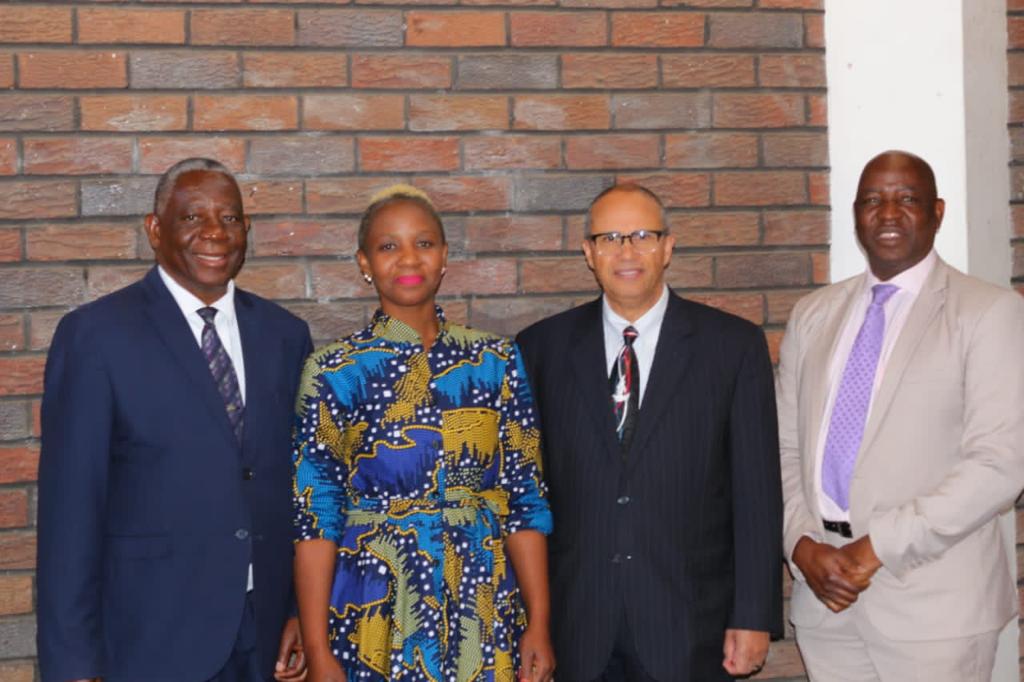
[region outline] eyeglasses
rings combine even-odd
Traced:
[[[622,250],[628,240],[636,252],[642,254],[653,253],[656,249],[661,236],[665,234],[665,230],[650,230],[640,229],[631,233],[625,234],[615,231],[593,234],[587,237],[595,246],[598,253],[616,253]]]

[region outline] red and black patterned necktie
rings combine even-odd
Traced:
[[[617,357],[609,379],[616,422],[616,429],[623,453],[628,452],[639,411],[639,394],[640,378],[637,358],[633,346],[639,332],[633,327],[628,325],[623,332],[624,344]]]
[[[213,322],[218,310],[212,307],[205,307],[197,310],[197,314],[203,319],[204,325],[201,336],[201,347],[220,394],[223,400],[234,432],[240,442],[242,438],[244,415],[244,406],[236,373],[230,358],[220,339]]]

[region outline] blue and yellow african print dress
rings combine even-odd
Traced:
[[[453,682],[514,680],[518,662],[518,641],[527,621],[504,542],[506,535],[526,528],[550,533],[551,519],[540,471],[539,438],[529,386],[515,345],[509,340],[447,323],[439,308],[440,332],[428,354],[413,329],[379,311],[368,328],[313,353],[307,364],[298,401],[294,490],[298,540],[325,538],[339,545],[331,595],[329,632],[332,648],[350,680],[385,680]]]

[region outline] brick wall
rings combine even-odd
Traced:
[[[242,285],[284,304],[308,320],[320,341],[348,332],[365,321],[375,305],[352,262],[356,219],[371,191],[400,179],[422,186],[439,204],[448,225],[453,259],[441,293],[451,317],[507,334],[596,293],[579,251],[583,208],[600,189],[617,180],[634,179],[658,191],[668,204],[679,247],[668,278],[677,291],[764,324],[774,352],[793,302],[827,277],[828,185],[822,0],[305,0],[128,2],[12,2],[0,9],[0,680],[32,680],[35,493],[41,372],[52,329],[64,311],[138,279],[152,259],[140,227],[158,174],[181,156],[215,156],[239,173],[254,226]],[[762,679],[782,679],[803,674],[789,640],[776,646]]]

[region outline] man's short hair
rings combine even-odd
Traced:
[[[154,202],[154,212],[158,217],[163,212],[179,177],[186,173],[194,171],[206,171],[220,173],[231,179],[237,185],[237,181],[229,169],[221,163],[213,159],[198,157],[190,157],[176,163],[163,173],[158,182],[155,193]]]
[[[585,224],[584,235],[590,235],[592,224],[592,212],[595,205],[602,199],[613,192],[641,193],[652,199],[660,209],[663,231],[668,232],[669,228],[665,206],[659,197],[651,190],[637,183],[623,183],[609,186],[602,191],[592,200],[588,206],[585,217]]]

